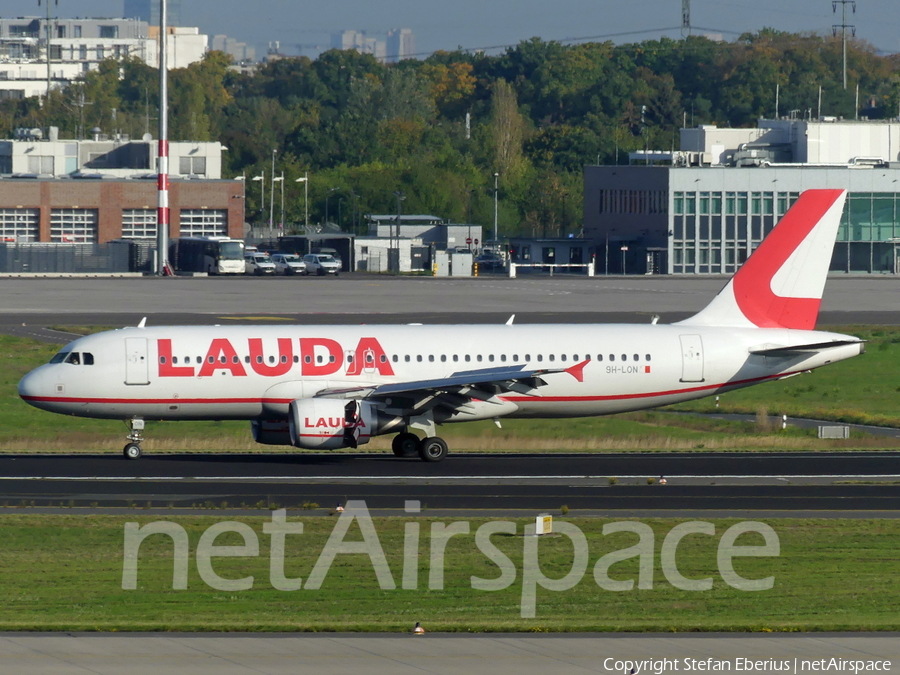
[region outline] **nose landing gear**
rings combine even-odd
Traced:
[[[142,450],[140,444],[143,440],[143,432],[145,423],[143,419],[139,418],[134,418],[128,422],[130,431],[127,437],[130,442],[123,447],[123,454],[125,458],[134,460],[140,458],[142,454]]]

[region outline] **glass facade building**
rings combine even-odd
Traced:
[[[733,274],[799,197],[799,192],[722,192],[710,191],[690,192],[678,191],[673,193],[672,234],[672,274]],[[850,192],[846,201],[831,263],[831,271],[867,273],[899,273],[897,255],[900,251],[900,193]]]
[[[796,166],[772,168],[621,166],[617,167],[587,167],[585,174],[585,236],[593,240],[599,251],[610,247],[611,273],[618,273],[614,254],[626,246],[631,253],[627,268],[639,273],[660,271],[672,274],[733,274],[774,227],[804,190],[814,188],[840,188],[849,190],[830,267],[833,272],[880,274],[900,274],[900,169],[885,167],[857,168]],[[652,251],[663,251],[667,259],[651,266]]]

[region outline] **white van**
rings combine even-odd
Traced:
[[[267,275],[274,275],[276,271],[276,267],[267,254],[258,252],[248,253],[245,257],[245,274],[253,274],[258,276]]]

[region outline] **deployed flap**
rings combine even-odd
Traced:
[[[538,369],[526,370],[524,365],[519,365],[457,372],[443,378],[374,385],[364,385],[356,387],[325,389],[317,393],[316,397],[325,397],[346,396],[356,394],[367,398],[402,393],[431,393],[464,387],[473,387],[494,385],[509,391],[516,391],[521,393],[523,389],[533,389],[546,384],[541,378],[542,375],[566,372],[566,369]]]

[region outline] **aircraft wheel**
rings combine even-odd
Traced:
[[[395,436],[392,442],[392,449],[394,454],[399,457],[410,457],[414,456],[418,453],[419,441],[418,437],[414,433],[404,432]]]
[[[142,450],[139,444],[133,443],[128,443],[123,449],[123,454],[125,458],[133,460],[140,458],[142,454]]]
[[[418,452],[421,459],[426,462],[440,462],[448,455],[448,445],[444,440],[438,437],[430,437],[422,440],[419,445]]]

